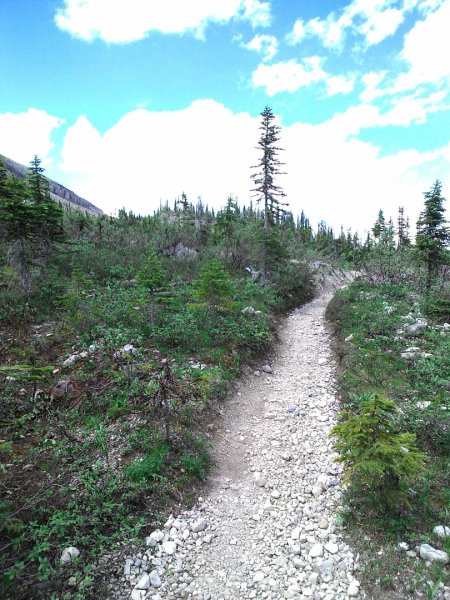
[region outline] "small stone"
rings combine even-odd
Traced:
[[[440,562],[445,564],[449,564],[449,556],[445,551],[438,550],[427,544],[421,544],[419,551],[420,557],[424,560],[428,560],[432,562]]]
[[[159,574],[157,570],[153,570],[149,575],[149,579],[151,586],[157,588],[161,587],[162,583]]]
[[[261,571],[257,571],[254,576],[253,578],[253,582],[257,583],[262,581],[265,577],[265,574]]]
[[[442,538],[450,537],[450,527],[439,525],[441,526],[438,526],[434,527],[433,532],[437,537]]]
[[[346,337],[344,341],[347,342],[348,342],[352,341],[354,336],[352,335],[354,334],[350,334],[350,335]]]
[[[164,553],[168,555],[172,555],[174,554],[176,550],[176,546],[175,542],[171,541],[167,541],[162,544],[162,549]]]
[[[326,358],[321,358],[318,361],[318,363],[319,365],[323,365],[327,363],[328,362]]]
[[[131,575],[131,568],[133,565],[133,560],[131,559],[127,559],[125,563],[124,570],[124,575],[127,576]]]
[[[134,589],[131,593],[131,595],[130,599],[133,600],[142,600],[145,598],[146,592],[145,590]]]
[[[328,521],[324,519],[322,519],[319,523],[319,528],[322,529],[328,529],[329,525]]]
[[[139,581],[135,587],[135,589],[140,590],[148,590],[150,587],[150,579],[148,574],[144,572],[144,574]]]
[[[349,585],[348,587],[347,594],[349,597],[354,597],[358,596],[359,592],[359,583],[357,580],[353,580]]]
[[[254,482],[256,486],[260,487],[264,487],[266,484],[266,480],[264,476],[263,476],[261,472],[255,472],[254,475]]]
[[[315,558],[320,557],[323,555],[323,548],[322,544],[318,543],[312,546],[310,550],[309,555],[311,558]]]
[[[197,533],[205,530],[207,524],[205,519],[201,517],[193,523],[191,527],[192,531],[192,532]]]
[[[80,555],[80,551],[75,547],[68,547],[63,550],[60,560],[61,565],[65,565],[71,562]]]
[[[146,545],[154,547],[155,546],[164,539],[164,533],[160,530],[154,530],[146,539]]]
[[[75,576],[73,576],[69,578],[67,584],[71,587],[76,587],[77,585],[77,581]]]
[[[265,372],[263,373],[272,374],[273,372],[273,370],[271,366],[267,364],[266,364],[261,367],[261,371]]]
[[[332,560],[328,559],[328,560],[315,564],[313,568],[320,576],[322,582],[327,583],[331,582],[333,579],[334,564]]]
[[[279,491],[277,490],[273,490],[271,493],[271,497],[275,499],[279,499],[281,495]]]
[[[325,544],[325,548],[330,554],[334,555],[338,553],[339,547],[338,545],[332,542],[328,542],[330,543]]]
[[[320,496],[322,492],[322,487],[320,486],[313,486],[312,491],[313,496],[316,497]]]

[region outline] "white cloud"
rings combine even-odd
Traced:
[[[442,0],[438,9],[429,13],[425,19],[417,22],[413,28],[406,34],[401,57],[409,67],[409,70],[398,78],[391,92],[397,92],[414,88],[423,83],[438,83],[442,80],[450,80],[450,62],[448,58],[450,54],[450,0]]]
[[[206,203],[217,208],[224,205],[228,194],[237,195],[241,204],[248,204],[251,195],[250,166],[257,161],[258,151],[254,149],[259,136],[259,118],[245,113],[234,114],[222,105],[212,100],[198,100],[182,111],[152,112],[141,108],[128,114],[101,136],[85,117],[81,117],[67,132],[64,143],[62,169],[74,190],[109,213],[123,206],[136,213],[149,214],[159,206],[160,200],[172,202],[184,190],[193,202],[200,195]],[[405,151],[382,157],[380,148],[356,138],[362,128],[398,120],[398,115],[392,114],[388,117],[374,106],[362,105],[350,109],[318,125],[299,123],[283,128],[280,142],[287,173],[280,182],[287,193],[291,208],[296,215],[303,209],[313,222],[324,219],[338,230],[341,224],[361,230],[372,225],[380,207],[395,218],[398,205],[403,204],[413,223],[423,205],[423,192],[427,191],[435,178],[443,179],[444,186],[450,184],[442,175],[450,172],[450,144],[433,152]]]
[[[249,50],[255,51],[262,56],[264,62],[270,61],[276,54],[278,50],[278,41],[276,37],[272,35],[264,35],[258,34],[251,39],[249,43],[242,43],[241,46]]]
[[[27,112],[21,113],[6,113],[0,114],[0,152],[5,155],[14,160],[21,163],[28,164],[33,158],[36,153],[46,166],[50,163],[49,154],[54,145],[51,138],[53,131],[61,126],[65,120],[49,115],[46,111],[30,108]]]
[[[153,112],[143,109],[136,110],[127,114],[101,136],[84,116],[67,131],[62,152],[63,162],[60,168],[69,175],[73,186],[78,179],[76,191],[105,210],[119,209],[123,206],[143,214],[150,214],[159,204],[160,200],[172,202],[183,190],[194,203],[200,194],[208,203],[220,206],[225,203],[228,194],[238,194],[243,200],[248,199],[250,187],[249,172],[257,157],[251,155],[259,135],[258,130],[259,120],[245,113],[233,114],[221,105],[211,100],[198,100],[184,110]]]
[[[326,18],[315,17],[307,21],[300,19],[296,21],[291,32],[286,37],[287,42],[293,45],[300,43],[307,37],[316,37],[320,39],[324,47],[342,50],[348,33],[363,36],[363,44],[367,47],[378,44],[388,37],[393,35],[404,20],[405,13],[415,8],[419,0],[366,0],[354,0],[340,11],[329,13]],[[428,4],[437,0],[423,0]],[[393,9],[394,4],[399,6]]]
[[[261,0],[194,0],[183,0],[63,0],[63,6],[56,11],[55,22],[58,27],[76,37],[89,41],[99,38],[108,43],[124,43],[143,39],[152,31],[158,31],[167,34],[181,34],[189,32],[199,37],[203,37],[205,29],[209,23],[225,23],[235,18],[249,21],[253,27],[270,25],[270,4]]]
[[[402,11],[398,9],[388,9],[381,12],[370,15],[372,16],[360,27],[360,32],[365,35],[367,46],[378,44],[388,37],[393,35],[404,20],[404,15]]]
[[[363,75],[361,78],[362,83],[365,85],[365,88],[359,97],[363,102],[370,102],[381,96],[385,95],[385,91],[379,89],[379,85],[386,79],[387,71],[381,71],[379,72],[369,72]]]
[[[267,94],[271,96],[284,91],[290,92],[294,92],[301,88],[326,79],[327,75],[321,66],[322,58],[315,56],[303,59],[302,63],[299,63],[294,60],[276,63],[271,65],[260,64],[252,75],[252,82],[255,87],[264,87]]]
[[[429,2],[419,4],[418,8],[426,14],[425,18],[416,22],[415,26],[405,35],[403,48],[396,62],[396,71],[389,76],[387,71],[373,72],[367,73],[360,78],[365,87],[358,97],[364,102],[371,102],[382,97],[384,102],[396,105],[401,101],[405,107],[409,102],[405,100],[399,100],[402,94],[413,92],[416,99],[414,103],[417,108],[420,103],[428,113],[437,110],[436,102],[440,101],[442,105],[440,110],[445,110],[449,107],[444,103],[446,95],[445,90],[449,91],[450,85],[450,63],[446,58],[450,53],[450,39],[448,32],[450,25],[450,0],[440,0],[440,4],[437,8]],[[404,70],[399,72],[397,68],[403,64]],[[433,93],[433,90],[443,93]],[[419,103],[418,97],[422,98]]]
[[[413,224],[423,206],[423,192],[427,191],[436,178],[443,179],[443,175],[450,172],[450,144],[433,152],[423,153],[413,150],[381,156],[381,148],[355,138],[359,128],[354,122],[359,120],[359,125],[379,119],[375,107],[363,106],[339,115],[319,125],[314,125],[298,123],[286,129],[283,136],[287,174],[286,189],[289,198],[295,198],[296,206],[304,207],[307,215],[315,222],[323,219],[332,224],[337,232],[340,224],[361,231],[371,228],[381,207],[388,216],[396,217],[398,205],[403,205]],[[450,179],[443,183],[450,185]]]
[[[329,76],[325,81],[327,89],[326,94],[327,96],[331,96],[339,94],[347,94],[351,93],[354,89],[356,80],[356,76],[350,75],[348,76]]]

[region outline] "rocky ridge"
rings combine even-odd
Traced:
[[[64,205],[69,206],[77,210],[81,210],[93,215],[99,215],[103,214],[103,211],[88,201],[80,197],[72,191],[60,184],[48,178],[47,179],[49,184],[51,196],[56,202],[60,202]],[[27,171],[27,167],[18,163],[7,157],[1,155],[4,161],[7,170],[18,179],[22,179],[25,178]]]

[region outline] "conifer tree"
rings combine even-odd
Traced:
[[[407,219],[405,221],[404,211],[404,207],[400,206],[398,210],[397,227],[397,232],[398,240],[397,245],[398,249],[403,249],[410,245],[409,230],[409,223]]]
[[[3,236],[9,244],[9,262],[19,276],[22,290],[27,293],[31,291],[31,268],[37,259],[45,258],[53,244],[64,240],[62,221],[63,217],[62,208],[51,198],[48,183],[43,174],[39,159],[36,155],[31,164],[28,177],[25,181],[20,181],[14,178],[8,178],[2,162],[0,168],[0,221]]]
[[[420,214],[417,226],[416,244],[420,253],[423,257],[427,268],[427,289],[431,287],[432,281],[440,265],[444,263],[445,249],[450,241],[450,231],[446,224],[444,203],[445,199],[441,194],[442,184],[437,179],[430,191],[424,193],[425,201],[425,205],[424,209]]]
[[[28,185],[30,189],[31,203],[33,209],[37,230],[37,235],[41,242],[41,247],[48,247],[55,242],[59,242],[64,240],[63,222],[63,211],[61,206],[51,198],[49,185],[47,179],[43,174],[44,170],[41,166],[41,160],[35,155],[34,159],[30,162],[30,166],[28,170]]]
[[[380,209],[378,214],[377,219],[372,230],[373,235],[375,239],[379,241],[380,240],[386,226],[384,214],[382,210]]]
[[[263,202],[264,206],[264,225],[266,229],[280,222],[282,216],[286,212],[284,207],[288,204],[281,201],[286,195],[280,186],[275,183],[275,177],[284,173],[279,168],[285,163],[281,163],[278,158],[278,153],[282,149],[276,145],[280,139],[281,127],[274,123],[275,117],[270,107],[267,105],[261,113],[261,122],[260,126],[261,134],[257,147],[261,152],[261,157],[257,165],[251,167],[258,170],[252,176],[255,185],[254,192],[258,202]]]

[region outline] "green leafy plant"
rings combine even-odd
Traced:
[[[143,480],[149,480],[157,478],[161,478],[161,472],[169,450],[168,444],[160,444],[140,460],[134,461],[124,469],[126,474],[133,482],[139,482]]]

